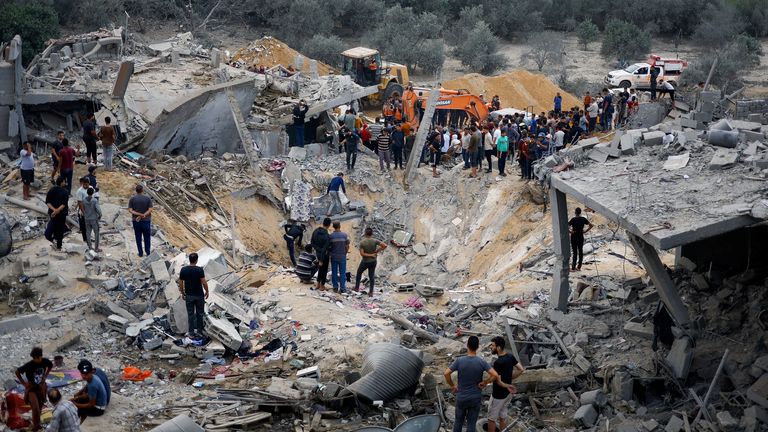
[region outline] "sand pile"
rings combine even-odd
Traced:
[[[442,85],[448,89],[466,89],[475,95],[483,94],[486,101],[490,101],[495,94],[500,97],[502,108],[509,108],[524,109],[533,105],[533,112],[548,111],[554,108],[553,100],[557,92],[560,92],[563,99],[562,105],[564,109],[574,106],[581,106],[582,102],[577,98],[561,89],[546,77],[523,70],[517,70],[504,74],[491,77],[475,73],[468,74],[446,82]]]
[[[300,53],[281,41],[272,37],[267,36],[254,41],[247,46],[239,49],[232,55],[230,65],[252,69],[256,69],[263,65],[266,68],[271,68],[279,64],[285,67],[293,66],[296,69],[296,58]],[[329,75],[333,68],[326,64],[318,61],[318,73],[321,75]],[[308,73],[309,71],[309,60],[305,56],[302,71]]]

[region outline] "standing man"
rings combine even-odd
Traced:
[[[116,135],[114,127],[111,124],[111,117],[105,117],[105,125],[100,128],[98,135],[102,142],[103,154],[103,161],[105,169],[108,171],[112,171],[112,166],[114,150],[114,144],[116,140]]]
[[[188,256],[190,265],[182,268],[179,274],[179,289],[183,299],[185,300],[188,317],[188,335],[201,337],[204,326],[204,313],[205,301],[209,296],[209,290],[204,271],[205,270],[197,265],[198,259],[198,253],[192,253]]]
[[[498,168],[500,176],[505,177],[505,165],[509,152],[509,140],[507,136],[507,131],[503,130],[499,138],[496,143],[496,147],[498,162]]]
[[[84,359],[79,362],[77,368],[83,378],[86,382],[86,387],[76,394],[72,401],[77,409],[81,424],[88,417],[97,417],[103,415],[108,404],[109,396],[103,383],[99,377],[95,375],[95,370],[90,361]]]
[[[23,148],[20,153],[20,173],[23,186],[23,200],[31,200],[30,187],[31,183],[34,182],[35,156],[32,150],[31,143],[27,141],[24,144]]]
[[[383,174],[384,170],[385,162],[387,171],[391,170],[390,169],[391,158],[390,155],[390,135],[388,129],[382,128],[381,133],[377,137],[377,147],[380,169]]]
[[[95,192],[93,187],[88,187],[86,197],[82,202],[84,217],[86,242],[89,249],[93,249],[96,253],[101,252],[99,245],[100,243],[100,231],[99,222],[102,217],[102,213],[100,207],[99,200],[94,197]]]
[[[432,134],[428,140],[427,144],[430,155],[430,163],[432,167],[432,173],[433,177],[439,177],[439,174],[437,172],[437,167],[439,163],[441,157],[442,141],[443,140],[442,127],[438,126]]]
[[[327,275],[329,267],[330,253],[330,234],[328,230],[331,225],[331,219],[327,217],[323,220],[322,226],[315,229],[312,234],[311,240],[311,244],[315,252],[319,266],[316,289],[324,291],[327,280]]]
[[[340,188],[346,195],[346,190],[343,178],[343,173],[339,172],[330,182],[328,186],[327,191],[331,198],[331,203],[326,216],[330,216],[335,213],[334,211],[338,205],[339,212],[343,212],[343,206],[340,199],[339,194]]]
[[[294,267],[296,267],[295,250],[295,245],[298,244],[299,248],[301,248],[303,235],[306,228],[303,224],[298,224],[295,220],[291,219],[284,226],[285,233],[284,234],[284,239],[286,242],[291,261]]]
[[[575,210],[575,216],[568,222],[569,228],[572,251],[573,256],[571,269],[572,271],[581,270],[583,259],[583,255],[584,235],[593,228],[593,224],[581,215],[582,211],[578,206]],[[585,226],[589,227],[585,230],[584,230]],[[577,263],[577,255],[578,257],[578,266]]]
[[[32,412],[32,431],[40,430],[40,417],[41,411],[46,401],[47,393],[47,389],[46,380],[50,372],[53,367],[53,363],[48,359],[43,357],[43,352],[41,347],[34,347],[30,353],[32,360],[26,363],[17,369],[15,373],[18,380],[24,385],[25,389],[24,400],[30,404]]]
[[[393,156],[394,166],[396,170],[398,168],[403,169],[403,152],[405,145],[405,135],[403,130],[400,125],[396,125],[391,135],[391,141]]]
[[[56,140],[52,143],[51,152],[51,160],[52,164],[51,177],[51,183],[55,184],[56,173],[59,173],[60,163],[59,151],[63,148],[64,135],[64,131],[58,131]]]
[[[498,377],[494,380],[491,378],[485,380],[482,385],[493,383],[492,394],[489,405],[488,414],[488,432],[496,432],[497,421],[499,426],[499,430],[503,430],[507,427],[506,420],[508,415],[507,409],[513,394],[516,393],[516,388],[511,382],[523,373],[525,369],[512,354],[505,352],[505,340],[502,336],[497,336],[492,339],[490,347],[492,353],[498,357],[493,364],[493,369],[498,373]]]
[[[473,178],[477,176],[477,169],[479,161],[478,154],[478,148],[481,148],[481,137],[478,131],[477,126],[472,125],[470,131],[470,135],[469,144],[467,150],[469,154],[471,170],[470,178],[471,176]]]
[[[651,66],[650,75],[650,80],[649,85],[650,83],[651,100],[656,100],[656,94],[657,82],[659,71],[658,67]]]
[[[346,162],[347,170],[352,171],[355,166],[357,154],[359,147],[360,138],[356,130],[348,130],[342,142],[346,153]]]
[[[296,146],[300,147],[304,147],[304,128],[305,116],[308,110],[308,107],[304,99],[301,99],[298,104],[295,105],[293,109],[293,125],[295,133]]]
[[[44,432],[81,432],[80,424],[80,420],[78,416],[78,412],[73,402],[67,400],[61,402],[62,396],[58,389],[52,389],[47,392],[49,402],[53,403],[54,408],[51,421]]]
[[[559,123],[555,128],[556,132],[554,134],[553,139],[553,143],[555,152],[560,150],[564,148],[565,133],[562,126]]]
[[[84,176],[79,179],[80,186],[76,192],[76,197],[78,209],[78,222],[80,229],[83,241],[87,243],[87,239],[85,221],[85,208],[83,203],[88,195],[87,192],[90,187],[90,179],[86,176]]]
[[[489,126],[486,126],[483,131],[483,154],[485,157],[487,165],[486,173],[492,173],[492,157],[494,153],[494,139]]]
[[[603,112],[602,116],[601,123],[603,127],[603,131],[607,131],[612,129],[613,116],[614,110],[613,99],[613,95],[609,92],[607,88],[603,88]]]
[[[139,257],[143,257],[145,253],[149,256],[151,245],[151,215],[153,208],[152,200],[143,193],[143,186],[139,184],[135,189],[136,194],[130,198],[128,205],[128,209],[132,216],[132,221]],[[142,238],[144,247],[142,250]]]
[[[64,187],[66,181],[63,174],[56,179],[55,185],[47,193],[45,202],[48,208],[48,213],[50,218],[51,236],[49,240],[57,242],[55,246],[59,251],[62,246],[63,236],[66,229],[66,220],[68,212],[68,204],[69,194]]]
[[[97,164],[97,138],[96,125],[93,113],[89,113],[83,123],[83,134],[82,138],[86,147],[86,154],[87,164]]]
[[[58,153],[59,157],[59,168],[61,176],[65,178],[66,182],[66,186],[68,194],[71,194],[75,156],[80,152],[71,148],[68,140],[64,139],[62,143],[63,147]]]
[[[469,150],[471,135],[468,127],[464,127],[461,135],[460,142],[461,140],[462,157],[464,164],[461,170],[465,170],[470,169],[471,154]]]
[[[365,230],[365,237],[360,243],[360,254],[362,258],[357,270],[355,286],[355,291],[360,291],[360,284],[362,275],[365,270],[368,270],[369,288],[368,296],[373,296],[375,281],[375,271],[377,263],[377,254],[387,248],[386,244],[373,238],[373,229],[368,226]]]
[[[333,289],[341,294],[345,294],[346,276],[346,267],[347,255],[349,251],[350,242],[347,234],[341,231],[341,226],[339,221],[333,221],[334,232],[330,236],[330,260],[332,275],[332,281]]]
[[[479,347],[479,339],[475,336],[470,336],[467,342],[467,356],[456,358],[445,372],[444,376],[447,384],[451,387],[451,391],[456,394],[456,411],[453,432],[461,432],[464,426],[465,420],[467,425],[466,432],[475,432],[482,400],[483,375],[486,371],[494,381],[499,378],[497,372],[483,359],[477,356],[477,351]],[[451,375],[455,370],[458,374],[458,385],[454,384]]]
[[[561,93],[557,92],[555,97],[554,98],[554,112],[557,116],[558,115],[562,112],[562,98]]]

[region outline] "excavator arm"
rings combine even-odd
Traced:
[[[475,120],[484,120],[489,116],[490,112],[486,104],[480,97],[470,94],[463,90],[454,90],[440,89],[441,96],[437,100],[436,110],[456,110],[465,111],[469,117]],[[403,100],[404,113],[414,129],[418,128],[419,122],[419,116],[418,105],[423,107],[429,95],[429,89],[409,89],[404,91]]]

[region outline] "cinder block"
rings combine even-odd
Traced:
[[[628,135],[623,135],[620,141],[620,147],[622,154],[635,154],[635,139],[632,135],[626,134]]]
[[[654,146],[662,144],[663,139],[666,134],[660,131],[652,131],[643,134],[643,140],[645,145]]]
[[[643,323],[631,322],[627,322],[624,327],[625,333],[651,340],[653,339],[653,328],[651,325],[647,325]]]
[[[170,282],[170,275],[168,271],[167,267],[164,261],[160,260],[153,262],[150,264],[153,276],[156,282]]]
[[[680,119],[680,123],[683,128],[690,128],[695,129],[698,127],[699,123],[697,120],[689,118],[681,117]]]
[[[700,111],[701,112],[697,112],[693,113],[693,119],[699,122],[711,122],[712,120],[712,112]]]
[[[693,357],[692,342],[690,338],[686,337],[683,337],[675,340],[666,358],[666,361],[674,373],[677,379],[685,380],[689,372]]]
[[[765,136],[762,132],[758,132],[745,130],[741,132],[743,134],[745,138],[745,142],[758,141],[763,141],[765,140]]]
[[[573,420],[576,425],[583,427],[591,427],[595,424],[598,414],[593,405],[590,404],[582,406],[577,410],[573,416]]]

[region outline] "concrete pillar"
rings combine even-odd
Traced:
[[[570,243],[568,225],[568,216],[566,196],[563,192],[551,187],[549,192],[550,196],[552,226],[553,232],[553,246],[556,257],[553,272],[553,278],[550,303],[555,308],[563,312],[567,312],[569,293],[569,275]]]
[[[419,159],[429,130],[432,123],[432,119],[435,113],[436,105],[440,93],[436,88],[430,92],[424,114],[415,137],[414,144],[408,159],[406,167],[405,180],[406,184],[410,182],[415,174]]]
[[[684,327],[688,325],[690,321],[689,315],[676,287],[666,271],[661,261],[655,248],[643,239],[627,231],[628,237],[636,253],[654,284],[660,297],[678,326]]]

